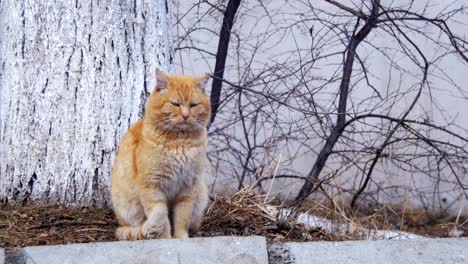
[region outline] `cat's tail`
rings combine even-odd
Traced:
[[[122,226],[116,229],[116,237],[120,240],[142,240],[143,238],[142,232],[141,230],[141,226],[137,227],[127,226]]]

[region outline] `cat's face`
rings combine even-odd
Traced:
[[[203,90],[209,77],[208,75],[198,77],[167,75],[157,70],[157,83],[156,88],[151,96],[147,106],[147,111],[151,118],[159,130],[170,132],[177,132],[182,131],[186,132],[193,131],[198,131],[205,128],[209,121],[211,112],[209,98],[204,94]]]

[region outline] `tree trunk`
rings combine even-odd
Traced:
[[[170,1],[159,0],[111,1],[106,0],[60,1],[0,1],[0,199],[6,202],[23,204],[28,202],[59,203],[69,205],[108,205],[110,200],[108,191],[113,160],[119,142],[124,132],[142,115],[146,99],[154,85],[154,71],[157,66],[166,71],[171,59]]]

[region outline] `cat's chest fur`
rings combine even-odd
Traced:
[[[176,196],[183,190],[192,186],[202,170],[202,161],[204,160],[203,156],[205,152],[203,147],[191,147],[180,145],[182,146],[172,147],[170,148],[160,147],[158,153],[157,162],[154,163],[152,171],[152,181],[156,181],[169,198],[172,198]]]

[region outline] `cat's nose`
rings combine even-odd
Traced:
[[[183,106],[181,106],[181,115],[184,120],[187,120],[188,119],[190,115],[190,111],[187,107]]]

